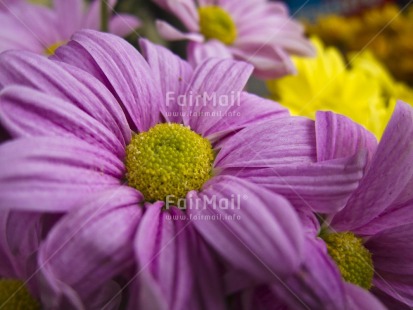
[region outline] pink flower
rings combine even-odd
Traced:
[[[223,309],[225,299],[218,262],[222,260],[257,279],[265,281],[274,274],[284,276],[293,272],[300,264],[303,233],[291,204],[279,195],[236,176],[243,169],[256,170],[256,153],[251,151],[230,164],[221,156],[215,159],[218,150],[222,155],[246,142],[234,137],[248,127],[258,127],[273,120],[291,123],[304,137],[301,141],[313,133],[314,124],[309,120],[296,120],[276,103],[242,92],[252,70],[250,65],[228,59],[211,59],[195,69],[165,49],[142,40],[143,57],[135,48],[119,37],[90,30],[83,30],[75,34],[70,42],[57,50],[55,56],[48,58],[22,51],[7,51],[0,56],[0,121],[15,139],[0,145],[0,210],[26,211],[42,214],[66,213],[52,228],[39,248],[37,257],[40,297],[45,309],[94,308],[89,304],[121,296],[118,287],[113,287],[112,279],[124,274],[129,282],[130,309],[204,309],[207,302],[210,309]],[[24,246],[29,236],[21,233],[20,227],[8,226],[7,235],[17,237]],[[168,204],[168,196],[179,198],[189,205],[186,212]],[[237,195],[245,195],[237,207],[216,207],[217,203],[227,202]],[[231,98],[232,93],[239,94],[239,105],[234,96],[226,105],[214,98]],[[278,141],[272,133],[273,140],[263,142],[276,147]],[[278,139],[289,137],[287,130],[278,133]],[[267,254],[267,248],[280,249],[274,253]],[[206,200],[204,209],[195,205]],[[197,104],[196,97],[206,100]],[[219,171],[230,167],[225,174]],[[202,219],[213,216],[216,220]]]
[[[85,12],[83,8],[84,4],[83,0],[53,0],[53,8],[31,4],[22,0],[8,0],[6,1],[1,1],[0,12],[1,27],[0,32],[0,52],[12,49],[21,49],[47,55],[53,54],[56,49],[61,45],[66,43],[75,32],[81,29],[92,29],[99,30],[100,26],[100,0],[94,0]],[[124,36],[132,32],[140,25],[140,21],[134,16],[127,14],[121,14],[115,13],[109,21],[109,32],[113,33],[120,36]],[[116,4],[117,0],[110,0],[107,5],[112,9]]]
[[[246,295],[252,295],[250,302],[258,309],[259,296],[266,295],[265,300],[274,304],[281,300],[293,309],[384,309],[383,304],[390,309],[411,309],[413,305],[413,190],[413,143],[411,138],[413,133],[413,109],[407,104],[399,101],[379,145],[371,133],[342,115],[338,115],[331,112],[318,112],[316,118],[316,130],[318,134],[318,161],[335,160],[363,152],[368,159],[363,177],[341,209],[326,211],[324,215],[316,217],[311,211],[311,203],[299,212],[302,223],[307,234],[304,253],[304,262],[298,272],[285,281],[284,288],[277,283],[243,292],[243,300]],[[230,281],[230,287],[240,288],[240,278]],[[335,181],[336,186],[344,189],[346,185]]]
[[[284,4],[261,0],[248,0],[244,1],[232,0],[203,0],[199,1],[191,0],[153,0],[160,6],[177,16],[185,26],[188,32],[184,33],[165,22],[158,20],[157,25],[160,34],[167,40],[179,40],[186,39],[190,41],[187,51],[190,62],[197,64],[210,57],[220,57],[233,58],[251,63],[255,68],[255,75],[261,78],[275,78],[294,73],[295,69],[289,55],[311,56],[315,53],[313,47],[303,35],[303,27],[293,20],[289,18],[287,9]]]

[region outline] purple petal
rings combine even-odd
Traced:
[[[339,271],[335,264],[328,255],[326,250],[325,245],[315,240],[313,236],[307,236],[305,246],[305,254],[303,263],[298,271],[283,283],[273,284],[272,289],[279,294],[280,298],[289,305],[291,309],[346,309],[345,293],[342,279]]]
[[[208,138],[212,140],[217,140],[218,137],[227,136],[236,132],[250,125],[254,125],[274,118],[289,117],[289,111],[277,103],[246,92],[241,92],[239,98],[235,99],[240,103],[232,105],[225,115],[222,117],[221,121],[215,124],[208,132]],[[219,139],[219,145],[226,145]]]
[[[154,0],[154,2],[166,10],[170,11],[173,14],[186,26],[189,31],[194,32],[199,31],[199,24],[198,20],[199,18],[196,5],[193,0],[181,0],[177,1],[171,0]]]
[[[110,152],[117,155],[122,160],[125,155],[125,143],[118,140],[116,136],[106,127],[74,105],[61,99],[26,87],[16,86],[8,86],[0,93],[0,118],[3,124],[13,136],[18,137],[49,136],[71,137],[78,138],[99,148],[105,148]]]
[[[20,51],[21,52],[7,52],[2,54],[0,58],[0,86],[3,87],[16,84],[29,87],[72,103],[104,125],[116,135],[120,141],[129,142],[131,135],[131,131],[128,125],[124,114],[121,108],[111,93],[96,79],[82,70],[71,66],[58,64],[42,56]]]
[[[238,295],[232,296],[231,303],[232,307],[229,309],[257,310],[288,310],[287,306],[284,305],[277,294],[272,291],[270,287],[262,285],[255,288],[245,290]]]
[[[12,14],[8,14],[4,12],[1,12],[1,1],[0,3],[0,18],[2,25],[0,29],[0,52],[13,49],[29,50],[38,53],[43,53],[44,49],[45,49],[44,44],[38,41],[31,31],[22,25],[19,21],[14,18]]]
[[[121,271],[133,262],[133,253],[132,240],[141,217],[141,210],[138,205],[143,196],[131,188],[124,187],[111,191],[105,192],[89,203],[81,206],[69,213],[59,221],[49,234],[39,252],[39,258],[41,287],[44,306],[50,308],[58,308],[59,303],[66,298],[70,300],[72,296],[67,296],[66,291],[71,292],[74,300],[85,300],[101,288]]]
[[[0,144],[7,141],[8,140],[12,139],[11,138],[10,134],[4,127],[1,123],[0,121]]]
[[[253,301],[252,307],[249,309],[254,310],[260,310],[258,309],[265,310],[271,309],[274,310],[288,310],[288,308],[280,299],[270,288],[266,287],[260,287],[254,292]]]
[[[67,138],[63,139],[55,137],[38,137],[34,138],[23,138],[2,144],[0,148],[0,209],[19,209],[58,212],[65,211],[82,203],[93,193],[100,192],[105,189],[121,187],[120,181],[124,174],[124,169],[122,161],[107,151],[88,144],[80,140]]]
[[[21,261],[16,259],[13,254],[10,248],[9,240],[8,227],[8,220],[10,216],[13,211],[7,210],[0,210],[0,258],[1,262],[0,267],[0,276],[7,278],[20,278],[24,277],[23,267],[24,263],[22,265]],[[29,240],[22,238],[24,243]],[[35,239],[36,234],[32,234],[35,236],[31,240]],[[15,213],[20,214],[20,211]]]
[[[14,5],[21,2],[23,0],[2,0],[0,3],[0,10],[4,10],[7,11],[9,6],[12,5]]]
[[[335,212],[344,207],[348,199],[357,187],[362,177],[366,159],[366,152],[361,152],[355,156],[316,163],[316,146],[314,124],[311,120],[295,117],[273,119],[260,125],[246,128],[222,144],[214,165],[223,174],[235,175],[247,179],[289,199],[298,208],[306,208],[316,212],[327,213]]]
[[[221,120],[221,115],[223,115],[229,110],[232,105],[237,104],[236,100],[245,86],[253,68],[248,64],[227,59],[209,59],[197,68],[194,73],[191,81],[188,86],[183,108],[185,113],[184,123],[200,134],[204,135],[211,128]]]
[[[413,212],[410,211],[413,209],[413,200],[405,204],[396,207],[392,207],[388,209],[370,222],[355,230],[354,232],[360,235],[371,236],[380,233],[381,231],[395,227],[413,223]]]
[[[299,164],[315,162],[316,151],[315,146],[315,142],[314,122],[305,118],[295,117],[288,117],[286,118],[274,119],[259,125],[247,128],[236,135],[223,146],[216,159],[215,165],[220,168],[232,168],[236,167],[251,168],[249,167],[261,168],[277,166],[282,166],[288,164]]]
[[[138,268],[137,276],[139,280],[139,299],[141,307],[156,309],[202,309],[206,308],[215,309],[224,309],[224,296],[219,280],[217,266],[203,242],[197,235],[192,225],[184,213],[174,208],[169,213],[160,211],[164,203],[158,203],[147,206],[147,210],[143,218],[136,237],[136,256],[138,263]]]
[[[410,307],[404,303],[401,302],[396,299],[393,298],[389,295],[378,289],[374,287],[370,291],[389,309],[406,310],[411,310],[411,307]]]
[[[187,87],[188,87],[193,71],[189,64],[170,52],[170,51],[163,47],[155,45],[144,39],[139,40],[142,49],[142,53],[151,67],[156,83],[160,85],[162,94],[164,99],[164,104],[160,107],[166,120],[169,122],[174,122],[178,123],[182,122],[181,108],[178,104],[179,97],[184,95]]]
[[[345,157],[352,156],[360,151],[364,149],[368,150],[368,160],[370,161],[377,148],[377,141],[373,134],[369,132],[363,127],[344,116],[330,112],[323,112],[319,111],[316,116],[317,154],[317,161],[321,162],[322,161]]]
[[[201,34],[197,33],[189,32],[191,33],[185,33],[181,31],[170,25],[170,24],[163,21],[157,20],[156,23],[156,27],[160,35],[163,39],[172,41],[177,40],[188,40],[196,42],[203,42],[204,38]]]
[[[292,24],[291,22],[295,23],[295,21],[284,19],[284,21],[274,20],[273,17],[261,18],[261,20],[256,22],[250,21],[248,23],[244,23],[240,28],[240,35],[234,45],[240,48],[247,47],[251,44],[256,45],[269,45],[280,48],[289,54],[303,56],[315,56],[315,47],[302,35],[301,31],[295,31],[300,29],[296,29],[293,31],[284,31],[280,29],[275,30],[277,27],[276,23],[283,23],[289,26],[296,27],[296,24]],[[263,25],[260,30],[259,25]]]
[[[81,28],[82,19],[83,15],[83,4],[84,4],[82,0],[54,0],[53,3],[54,10],[56,13],[56,19],[61,35],[66,38],[70,38],[71,36],[76,30]]]
[[[86,13],[84,16],[82,26],[83,29],[89,29],[100,30],[100,23],[101,5],[102,1],[98,0],[92,0]],[[107,6],[110,13],[109,14],[114,11],[114,8],[117,3],[117,0],[106,0],[105,3]]]
[[[235,58],[250,63],[254,66],[254,75],[262,79],[270,79],[279,78],[286,75],[296,73],[295,67],[288,54],[279,47],[261,43],[260,44],[250,43],[248,45],[241,47],[233,47],[231,50]]]
[[[406,276],[402,274],[386,273],[382,271],[378,273],[379,276],[373,279],[373,284],[376,291],[380,291],[384,294],[389,296],[401,303],[411,308],[413,307],[413,298],[412,281],[412,277],[410,274]]]
[[[116,15],[111,18],[109,25],[109,31],[114,34],[123,37],[131,33],[136,31],[137,28],[141,26],[141,22],[136,16],[128,14],[121,14],[115,13]]]
[[[360,287],[346,282],[345,287],[347,298],[348,306],[347,304],[347,309],[367,309],[382,310],[386,310],[386,308],[374,295]]]
[[[87,309],[96,309],[115,310],[120,310],[120,305],[122,301],[122,291],[120,286],[117,282],[113,281],[109,281],[99,288],[99,291],[93,294],[83,302]]]
[[[187,197],[187,211],[191,218],[192,222],[203,237],[222,257],[236,269],[239,269],[259,281],[272,281],[289,274],[295,270],[301,262],[303,242],[303,233],[298,218],[288,202],[281,197],[273,194],[253,184],[231,176],[217,176],[205,185],[201,192],[190,192]]]
[[[230,51],[225,44],[217,40],[209,40],[206,42],[199,42],[192,40],[196,42],[189,42],[187,49],[188,61],[195,67],[200,64],[204,61],[209,58],[227,58],[232,59],[233,57]]]
[[[74,35],[71,41],[67,45],[60,48],[56,53],[55,59],[67,63],[71,64],[92,74],[107,86],[122,105],[128,114],[129,120],[134,130],[143,131],[147,130],[159,121],[160,113],[160,104],[163,100],[159,87],[155,82],[154,75],[144,58],[138,53],[134,47],[124,40],[116,36],[91,30],[82,30]]]
[[[3,17],[2,20],[2,29],[12,35],[15,35],[19,33],[23,35],[19,39],[24,40],[29,36],[31,37],[25,45],[27,49],[41,54],[52,44],[69,39],[65,37],[61,31],[62,29],[57,24],[57,18],[54,11],[44,6],[31,4],[26,1],[23,1],[9,7],[8,16],[15,22],[12,24],[7,23],[3,24]],[[33,42],[33,40],[37,41],[33,46],[28,42]],[[7,27],[11,28],[3,28],[3,26]]]
[[[365,245],[373,255],[374,267],[385,272],[389,272],[401,274],[409,274],[413,275],[413,252],[409,250],[413,247],[413,224],[409,224],[385,230],[378,234],[369,238]]]
[[[289,200],[297,209],[307,209],[313,212],[324,213],[333,213],[343,208],[351,195],[357,187],[363,175],[363,170],[366,163],[366,154],[363,152],[352,157],[328,161],[321,163],[288,164],[265,168],[238,168],[224,169],[220,174],[225,174],[234,175],[248,180],[260,186],[265,187],[275,193],[283,196]]]
[[[412,250],[413,246],[413,224],[408,224],[384,230],[378,234],[369,238],[365,244],[366,248],[372,253],[373,261],[376,274],[374,281],[374,285],[379,289],[396,299],[413,307],[413,254]]]
[[[61,216],[57,214],[43,214],[36,212],[28,212],[5,210],[1,210],[0,213],[0,277],[11,278],[17,278],[25,281],[25,284],[34,296],[39,296],[38,284],[33,275],[37,273],[38,268],[37,259],[37,252],[42,240],[43,236],[46,235],[50,228],[50,224],[55,223]]]
[[[346,302],[343,282],[339,271],[335,264],[328,255],[324,242],[312,233],[306,236],[305,249],[303,262],[296,273],[279,281],[273,281],[266,286],[257,286],[250,302],[255,308],[261,306],[263,310],[269,308],[263,306],[271,302],[281,307],[276,309],[346,309]],[[251,287],[254,283],[251,279],[245,278],[245,275],[237,279],[234,274],[230,276],[234,277],[227,284],[228,294],[237,290]]]
[[[7,241],[14,259],[21,262],[21,267],[22,267],[20,276],[25,277],[29,274],[25,269],[28,258],[37,251],[41,241],[42,235],[42,218],[40,213],[30,212],[25,212],[9,211],[7,216],[6,227]]]
[[[354,230],[363,225],[366,224],[390,207],[395,200],[403,191],[413,178],[413,145],[411,137],[413,136],[413,108],[402,102],[398,102],[392,117],[386,129],[381,141],[373,158],[369,169],[360,184],[358,188],[351,197],[346,207],[333,218],[332,225],[336,230]]]

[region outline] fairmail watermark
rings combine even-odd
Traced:
[[[203,195],[200,197],[189,194],[186,198],[178,198],[173,195],[167,195],[165,201],[165,208],[168,209],[173,206],[179,209],[184,210],[192,209],[193,210],[203,210],[207,209],[218,210],[216,209],[225,210],[240,210],[241,208],[242,202],[248,199],[247,195],[236,194],[232,194],[227,197],[225,197],[214,195],[209,196]]]
[[[237,214],[224,214],[226,215],[218,214],[211,215],[205,214],[194,215],[192,214],[168,214],[166,215],[165,215],[167,220],[188,220],[188,219],[192,221],[238,221],[242,219],[241,215]]]
[[[221,94],[214,92],[199,92],[189,91],[185,94],[181,94],[177,95],[174,91],[170,91],[166,93],[166,105],[168,106],[177,105],[182,108],[187,107],[225,107],[240,106],[241,102],[241,91],[232,91],[226,94]]]
[[[248,196],[244,194],[233,194],[223,197],[224,196],[210,195],[211,196],[203,195],[199,196],[190,194],[185,198],[181,198],[177,199],[174,195],[170,195],[166,196],[165,205],[165,209],[167,210],[173,207],[185,211],[189,210],[194,211],[198,210],[204,212],[187,212],[186,215],[168,215],[168,219],[178,219],[181,217],[187,217],[192,220],[206,220],[211,221],[218,220],[241,220],[241,216],[239,215],[239,211],[242,207],[242,205],[248,198]]]

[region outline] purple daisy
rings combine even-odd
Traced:
[[[327,112],[318,112],[316,121],[318,131],[324,133],[320,143],[320,159],[334,159],[360,152],[368,153],[368,160],[365,173],[359,185],[352,194],[343,208],[325,216],[321,226],[315,215],[307,212],[301,219],[307,233],[304,263],[299,272],[285,281],[288,290],[276,284],[242,293],[250,296],[249,305],[259,304],[255,297],[264,294],[269,301],[284,299],[285,304],[294,309],[383,309],[378,300],[390,309],[411,309],[413,305],[413,190],[413,143],[411,139],[413,132],[413,109],[407,104],[399,101],[380,143],[378,146],[372,134],[343,116]],[[241,285],[237,283],[233,287]]]
[[[177,1],[171,0],[153,0],[161,7],[178,17],[189,32],[184,33],[163,21],[157,21],[157,26],[161,36],[169,40],[181,40],[186,39],[190,41],[187,51],[190,63],[197,64],[210,57],[224,57],[233,58],[251,63],[255,69],[254,74],[261,78],[275,78],[296,72],[289,55],[312,56],[315,52],[313,46],[303,35],[304,29],[300,24],[289,18],[287,7],[283,3],[264,0],[248,0],[244,1],[232,0],[204,0],[200,1],[190,0]]]
[[[39,307],[38,301],[33,297],[36,287],[30,279],[30,275],[36,270],[36,258],[35,254],[38,249],[42,232],[39,225],[41,215],[35,215],[35,213],[14,211],[0,210],[0,217],[0,307],[11,309],[20,309],[19,304],[33,305],[34,309]],[[13,230],[13,234],[8,233],[9,229]],[[27,283],[23,286],[23,281]]]
[[[413,134],[413,110],[411,106],[402,102],[398,102],[392,117],[379,144],[372,154],[368,169],[358,187],[351,196],[345,207],[337,213],[330,214],[327,224],[321,236],[325,241],[329,249],[330,254],[340,250],[333,247],[340,239],[351,238],[358,239],[362,245],[370,255],[366,254],[371,260],[366,259],[365,270],[369,267],[374,271],[365,287],[369,289],[380,298],[392,309],[408,309],[413,307],[413,201],[413,142],[411,138]],[[335,118],[327,114],[324,117],[326,126],[332,127],[334,123],[339,125],[335,128],[340,130],[348,120]],[[336,148],[343,152],[344,145],[340,144]]]
[[[0,6],[0,18],[2,25],[0,32],[0,52],[12,49],[17,49],[26,50],[45,55],[51,55],[58,47],[67,42],[74,33],[82,28],[100,30],[100,14],[101,0],[94,0],[84,11],[84,0],[53,0],[53,8],[32,4],[22,0],[10,1],[2,1],[2,6]],[[109,32],[113,33],[120,36],[124,36],[132,32],[140,25],[140,21],[134,16],[127,14],[120,14],[116,13],[109,21]],[[117,0],[108,0],[108,6],[112,11],[116,4]]]
[[[27,211],[0,210],[0,307],[6,309],[19,309],[38,310],[50,305],[48,302],[43,303],[41,308],[41,299],[48,299],[50,295],[50,291],[44,290],[42,283],[38,281],[39,276],[39,272],[44,266],[37,264],[37,257],[40,246],[45,237],[53,226],[60,220],[61,214],[46,213]],[[101,309],[104,307],[107,309],[119,309],[120,298],[113,298],[120,290],[120,285],[113,281],[107,281],[106,283],[102,283],[98,289],[91,295],[84,299],[82,305],[62,299],[57,307],[64,310],[66,306],[78,309]],[[103,198],[96,196],[96,200]],[[52,295],[52,300],[56,297]]]
[[[22,0],[4,0],[0,1],[0,11],[6,11],[8,7],[21,1],[24,1]]]
[[[59,48],[52,60],[29,52],[7,51],[0,56],[0,121],[15,139],[0,145],[0,208],[43,213],[67,213],[51,229],[38,251],[38,264],[40,272],[36,277],[42,303],[46,308],[57,309],[68,307],[93,309],[89,302],[97,296],[115,304],[122,292],[119,285],[113,285],[113,278],[129,281],[129,308],[190,309],[204,308],[223,309],[225,300],[221,282],[220,261],[242,271],[258,281],[268,282],[269,278],[289,276],[301,262],[304,235],[295,212],[287,200],[268,190],[236,176],[236,168],[233,173],[220,174],[220,166],[215,158],[219,149],[235,148],[239,141],[230,142],[233,134],[245,128],[258,126],[274,119],[293,119],[277,103],[242,92],[252,70],[251,65],[227,59],[210,59],[194,70],[186,63],[163,48],[141,41],[144,58],[127,42],[113,35],[84,30],[76,33],[68,44]],[[242,194],[238,207],[221,208],[221,203],[232,203]],[[199,200],[210,201],[205,208],[195,208]],[[185,212],[177,208],[182,200],[190,207]],[[248,163],[246,153],[240,160],[240,167]],[[219,216],[217,220],[203,220],[202,216]],[[215,102],[214,98],[226,98],[226,102]],[[267,248],[277,249],[267,256]],[[250,152],[252,164],[255,153]]]
[[[285,277],[301,263],[302,233],[297,217],[287,201],[275,193],[280,193],[289,198],[296,208],[303,208],[298,198],[302,196],[313,203],[317,212],[330,212],[341,208],[357,186],[365,166],[365,156],[355,155],[317,163],[319,133],[313,121],[291,116],[275,103],[241,92],[252,69],[249,65],[228,60],[210,59],[193,71],[189,65],[162,48],[141,41],[146,60],[131,46],[119,38],[90,31],[83,31],[76,34],[71,42],[57,50],[51,60],[25,52],[7,52],[0,57],[0,83],[1,87],[0,116],[3,124],[16,139],[0,146],[0,208],[47,212],[70,212],[52,230],[39,251],[40,283],[47,297],[43,302],[53,308],[65,303],[77,307],[85,303],[117,275],[129,267],[136,269],[137,277],[131,279],[131,307],[137,304],[177,305],[171,307],[209,302],[220,309],[223,299],[215,253],[234,269],[262,283]],[[172,133],[181,139],[196,140],[199,161],[193,162],[192,147],[181,148],[186,163],[180,168],[185,178],[176,180],[172,169],[171,175],[152,176],[152,167],[167,164],[156,162],[160,158],[166,158],[168,163],[175,161],[168,152],[161,156],[150,156],[151,148],[141,142],[149,140],[149,145],[158,145],[154,139]],[[189,185],[188,190],[199,189],[189,193],[186,202],[191,206],[214,197],[219,201],[229,201],[241,193],[247,195],[240,208],[191,208],[185,213],[173,207],[162,213],[165,198],[159,189],[165,188],[183,198],[182,187]],[[215,221],[191,220],[208,216],[218,218],[240,216],[242,223],[231,220]],[[210,148],[219,151],[213,163],[215,175],[205,174],[205,167],[212,166]],[[171,263],[171,257],[180,257],[188,264]],[[168,256],[160,255],[161,250],[173,244]],[[214,103],[214,98],[226,98],[229,102]],[[182,226],[186,227],[185,234],[177,238]],[[139,165],[146,158],[151,158],[155,161]],[[178,220],[170,221],[169,214],[178,216]],[[179,287],[172,279],[181,278]],[[284,177],[292,184],[285,186]],[[209,266],[207,272],[199,266]],[[157,232],[149,237],[147,231]]]

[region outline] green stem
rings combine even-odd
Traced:
[[[106,1],[108,0],[101,0],[101,26],[100,24],[101,31],[106,32],[108,32],[108,27],[109,15],[107,2]]]

